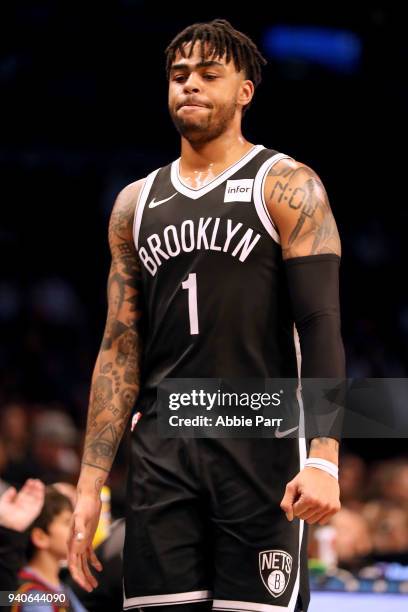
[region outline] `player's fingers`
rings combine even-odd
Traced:
[[[70,572],[73,578],[82,588],[88,592],[91,592],[93,588],[92,583],[87,576],[83,561],[84,554],[73,553],[70,558],[69,567]]]
[[[325,502],[317,499],[313,499],[309,509],[299,514],[299,518],[306,520],[309,524],[313,524],[319,522],[323,519],[327,517],[327,520],[337,512],[339,508],[339,504],[335,503]]]
[[[92,547],[92,545],[91,544],[88,548],[88,556],[90,560],[93,567],[99,571],[100,571],[104,568],[103,567],[96,555]]]
[[[319,520],[326,515],[330,517],[336,513],[339,509],[340,505],[336,503],[332,503],[316,499],[312,499],[309,506],[307,510],[299,511],[299,517],[305,520],[310,520],[313,514],[314,515],[318,517],[315,521]]]
[[[300,514],[298,518],[299,518],[305,521],[309,522],[309,520],[316,516],[317,514],[315,510],[316,509],[310,509]],[[320,512],[318,515],[319,516],[320,516]]]
[[[297,493],[297,488],[295,483],[292,481],[287,484],[284,496],[281,501],[280,505],[282,509],[286,514],[288,520],[291,521],[293,520],[293,503]]]
[[[293,512],[295,516],[299,518],[303,518],[306,514],[317,510],[312,499],[308,495],[302,494],[298,501],[295,502],[293,506]]]
[[[320,510],[318,511],[313,510],[306,513],[304,514],[306,515],[299,517],[302,518],[306,522],[311,525],[316,523],[320,521],[327,513],[324,512]]]
[[[89,568],[88,564],[88,560],[86,555],[85,553],[81,555],[80,554],[81,560],[82,572],[85,578],[87,590],[90,591],[95,588],[98,584],[95,577],[94,577]]]
[[[85,578],[83,574],[81,559],[79,554],[71,552],[69,558],[68,567],[72,577],[83,589],[88,590]]]
[[[337,512],[332,510],[331,511],[324,513],[320,518],[318,522],[319,525],[327,525],[333,515]]]

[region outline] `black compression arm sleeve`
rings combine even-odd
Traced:
[[[330,378],[345,379],[345,357],[340,328],[339,283],[339,271],[340,257],[334,254],[323,254],[292,258],[285,260],[286,271],[293,315],[299,335],[302,357],[301,378]]]
[[[308,439],[318,437],[329,437],[340,440],[342,427],[342,409],[344,405],[345,359],[340,327],[339,286],[339,270],[340,258],[333,254],[324,254],[287,259],[285,263],[292,311],[299,335],[301,351],[301,366],[302,394],[305,410],[306,435]],[[333,379],[333,389],[327,379]]]

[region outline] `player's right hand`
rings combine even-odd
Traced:
[[[99,495],[95,494],[79,494],[71,522],[71,531],[68,543],[68,566],[73,579],[83,588],[90,593],[98,584],[89,567],[89,561],[96,570],[101,571],[102,567],[93,550],[92,543],[99,519],[101,510],[101,501]]]

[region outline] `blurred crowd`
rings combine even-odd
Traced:
[[[380,460],[367,460],[355,453],[343,451],[340,466],[340,481],[342,509],[333,519],[332,523],[336,531],[336,546],[338,561],[346,566],[359,563],[363,557],[380,558],[395,558],[400,557],[408,562],[408,457],[403,455]],[[41,405],[16,402],[3,406],[0,442],[0,495],[10,486],[20,488],[28,478],[37,478],[47,485],[61,481],[75,486],[79,474],[81,449],[85,429],[79,429],[71,415],[59,404]],[[113,519],[124,516],[125,511],[124,504],[127,461],[127,436],[124,437],[108,481],[111,495]],[[311,555],[316,554],[315,541],[311,536]]]
[[[359,570],[363,567],[378,562],[395,562],[408,566],[408,456],[400,456],[378,461],[367,462],[361,456],[350,453],[343,453],[340,460],[339,478],[342,508],[331,520],[330,524],[333,528],[333,548],[332,553],[333,563],[340,567],[351,570]],[[312,526],[309,542],[309,557],[319,558],[319,526]]]
[[[0,494],[10,485],[20,488],[28,478],[39,479],[47,485],[57,482],[65,482],[73,485],[77,483],[80,467],[80,459],[84,436],[85,428],[79,429],[69,412],[60,404],[55,403],[47,405],[16,402],[1,407],[2,421],[0,436]],[[118,517],[124,515],[124,503],[127,462],[126,443],[127,437],[125,434],[109,478],[111,494],[113,514]]]
[[[124,496],[126,476],[127,452],[126,435],[107,483],[112,504],[101,520],[105,522],[94,544],[104,567],[97,589],[91,593],[84,592],[70,577],[66,565],[68,527],[75,502],[75,485],[78,477],[84,429],[77,426],[73,415],[60,403],[45,404],[16,401],[3,405],[0,444],[0,579],[10,578],[9,588],[24,588],[26,583],[34,584],[36,592],[46,589],[58,596],[62,593],[69,594],[72,611],[95,610],[108,601],[111,611],[122,609],[121,572],[121,553],[124,537]],[[336,567],[355,573],[380,562],[408,565],[408,456],[403,454],[380,460],[366,458],[347,449],[347,442],[342,451],[340,464],[341,510],[330,521],[331,538],[329,556],[326,542],[322,549],[322,535],[327,533],[327,527],[311,526],[309,542],[309,559],[321,561],[325,568]],[[26,519],[22,513],[21,500],[27,500],[27,492],[32,496],[26,507]],[[55,577],[53,582],[48,581],[50,575]]]

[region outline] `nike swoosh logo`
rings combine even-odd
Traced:
[[[290,429],[283,431],[281,431],[277,428],[276,427],[275,433],[275,437],[277,438],[281,438],[285,437],[298,429],[298,426],[297,426]]]
[[[162,200],[156,201],[155,198],[150,202],[148,206],[149,208],[153,208],[159,205],[168,201],[177,195],[177,192],[171,196],[167,198]]]

